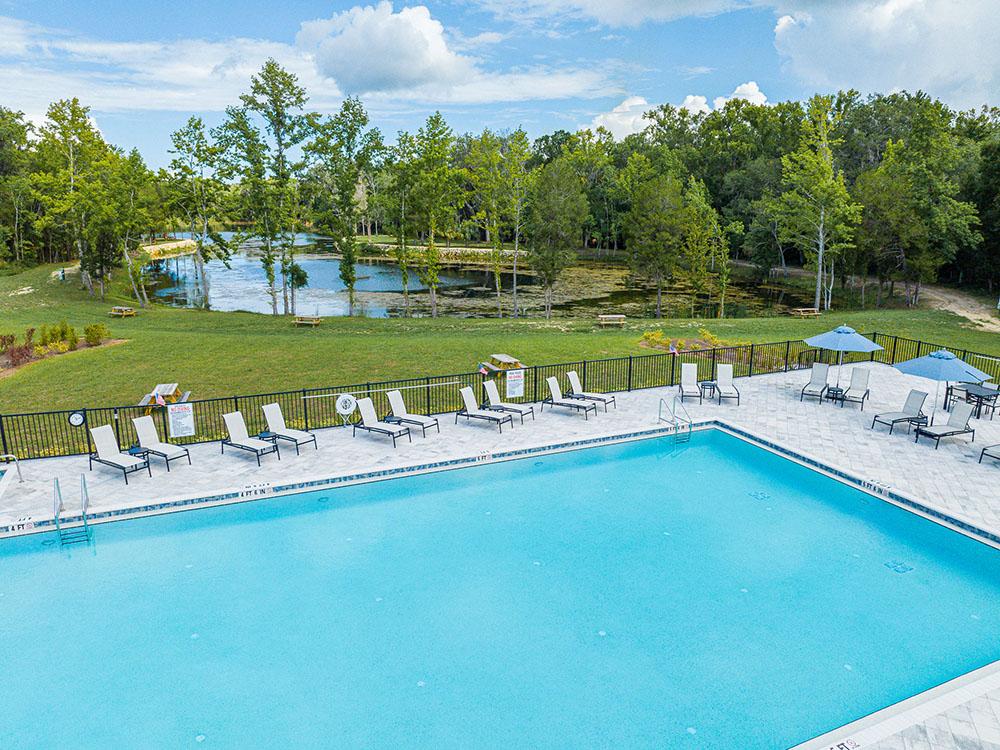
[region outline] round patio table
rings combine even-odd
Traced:
[[[969,384],[964,386],[967,396],[967,400],[975,405],[974,415],[977,419],[981,417],[982,407],[987,403],[996,401],[1000,392],[996,389],[987,388],[981,385]]]

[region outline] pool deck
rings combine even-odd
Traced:
[[[152,479],[143,472],[130,475],[127,487],[117,471],[98,465],[88,473],[86,456],[23,461],[24,482],[8,481],[0,496],[0,529],[30,517],[33,523],[52,519],[52,478],[59,478],[68,516],[78,513],[80,474],[86,474],[92,514],[227,494],[261,492],[280,485],[439,464],[462,459],[484,459],[500,453],[637,433],[664,426],[656,420],[660,398],[673,399],[675,387],[616,394],[618,406],[589,419],[564,410],[536,412],[536,418],[499,434],[495,427],[441,415],[441,432],[400,442],[395,450],[387,437],[334,428],[317,431],[319,450],[307,445],[297,457],[291,444],[281,443],[281,460],[265,455],[260,468],[251,454],[235,450],[220,456],[218,442],[191,447],[192,466],[176,460],[167,474],[162,462],[154,458]],[[928,391],[928,383],[879,364],[860,364],[871,369],[871,396],[862,413],[855,403],[842,408],[829,402],[799,401],[799,391],[810,375],[805,370],[736,380],[742,395],[741,403],[687,400],[684,405],[695,422],[716,420],[864,481],[878,483],[958,520],[1000,537],[1000,462],[977,463],[982,447],[1000,443],[1000,420],[973,420],[977,438],[971,445],[966,437],[943,440],[938,451],[926,438],[916,445],[905,429],[889,436],[887,428],[870,429],[874,413],[899,410],[910,387]],[[983,683],[979,694],[953,693],[964,701],[946,707],[930,702],[906,710],[878,727],[866,727],[862,747],[883,750],[939,750],[978,747],[1000,750],[1000,685]],[[934,715],[927,715],[930,704],[938,706]],[[840,378],[849,382],[849,365]]]

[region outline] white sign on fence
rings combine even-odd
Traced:
[[[506,371],[506,398],[524,397],[524,378],[525,372],[522,368],[517,370],[510,370]]]
[[[167,405],[168,421],[168,432],[170,438],[187,437],[191,437],[195,436],[196,432],[194,417],[193,404],[187,403],[180,403]]]

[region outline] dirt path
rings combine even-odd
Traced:
[[[948,311],[965,318],[980,329],[993,332],[1000,332],[1000,320],[995,309],[990,305],[964,292],[946,287],[926,285],[921,288],[921,297],[923,302],[934,308]]]

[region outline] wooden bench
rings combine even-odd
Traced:
[[[626,319],[625,314],[602,314],[597,316],[599,325],[603,326],[616,325],[620,327],[624,327]]]
[[[318,316],[295,316],[294,325],[297,326],[305,325],[314,327],[320,325],[322,318]]]
[[[804,308],[794,308],[790,311],[792,316],[799,317],[817,317],[820,315],[820,311],[816,308],[812,307],[808,307]]]
[[[136,312],[134,308],[122,306],[114,306],[108,314],[113,317],[132,317],[136,316]]]

